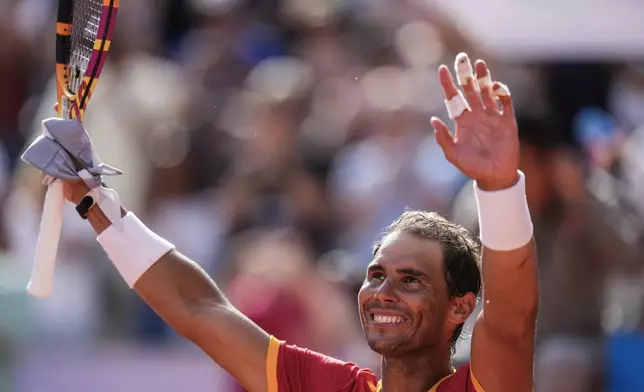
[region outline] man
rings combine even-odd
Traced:
[[[478,267],[480,247],[464,229],[434,214],[416,211],[404,213],[389,229],[377,246],[359,295],[359,309],[364,332],[371,348],[382,355],[382,381],[378,381],[371,371],[278,341],[259,328],[233,307],[214,283],[195,263],[174,250],[174,246],[150,231],[132,214],[122,209],[121,220],[103,212],[110,202],[105,198],[97,204],[93,200],[97,195],[82,182],[65,182],[65,195],[89,221],[99,235],[98,240],[128,284],[176,331],[195,343],[250,391],[265,392],[369,391],[400,392],[492,392],[533,390],[533,363],[535,322],[538,304],[537,266],[532,237],[532,226],[525,198],[525,180],[518,170],[519,144],[512,103],[507,87],[492,80],[484,61],[476,62],[476,80],[469,58],[463,53],[457,57],[455,66],[463,93],[458,90],[447,67],[440,66],[439,77],[445,94],[448,111],[457,123],[454,136],[440,119],[431,119],[437,139],[449,161],[475,180],[481,230],[483,274],[486,286],[483,308],[473,332],[471,362],[454,371],[451,364],[452,345],[475,305],[482,281]]]

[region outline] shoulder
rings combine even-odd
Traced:
[[[281,392],[286,391],[297,392],[302,391],[311,392],[332,390],[337,391],[370,392],[370,385],[377,385],[377,376],[368,369],[363,369],[350,362],[345,362],[323,354],[283,342],[271,337],[267,358],[267,372],[269,392]]]
[[[449,376],[440,381],[435,387],[430,390],[430,392],[485,392],[480,383],[476,379],[473,374],[469,363],[466,363]]]

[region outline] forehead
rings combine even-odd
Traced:
[[[384,268],[413,268],[421,270],[429,274],[438,273],[442,273],[443,269],[443,255],[442,249],[438,241],[418,238],[410,234],[399,232],[394,232],[389,234],[384,238],[380,247],[373,260],[372,265],[376,264]]]

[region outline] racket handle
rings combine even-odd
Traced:
[[[62,225],[64,204],[63,184],[60,180],[55,180],[49,184],[45,198],[35,254],[34,265],[30,281],[27,287],[27,292],[34,297],[47,298],[51,296],[53,287],[54,271]]]

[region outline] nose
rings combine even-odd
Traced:
[[[384,280],[382,284],[379,286],[374,295],[374,297],[384,303],[387,302],[399,303],[399,298],[395,289],[395,284],[389,277]]]

